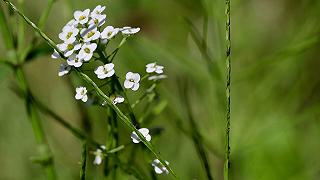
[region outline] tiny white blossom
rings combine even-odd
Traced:
[[[140,30],[140,28],[134,28],[128,27],[125,27],[121,28],[121,31],[123,35],[128,35],[126,36],[138,33]]]
[[[106,39],[110,40],[111,39],[119,32],[119,28],[115,28],[112,26],[107,26],[101,33],[100,35],[101,39]]]
[[[56,59],[61,57],[60,56],[59,54],[55,49],[53,53],[51,56],[52,59]]]
[[[60,75],[60,77],[65,75],[69,73],[71,69],[71,65],[70,67],[67,63],[62,63],[60,66],[58,74],[59,77]]]
[[[156,64],[157,63],[150,63],[146,65],[146,72],[148,73],[152,73],[154,72],[158,74],[164,73],[163,72],[164,67]]]
[[[147,141],[150,141],[151,139],[151,135],[149,135],[149,130],[146,128],[142,128],[138,130],[144,137]],[[133,143],[139,143],[141,140],[137,134],[137,133],[133,131],[131,135],[131,140],[132,138]]]
[[[148,77],[148,80],[154,80],[154,81],[167,78],[167,76],[162,74],[160,75],[155,75]]]
[[[93,53],[97,47],[97,44],[93,43],[89,44],[91,43],[88,43],[84,44],[81,48],[77,57],[80,59],[83,59],[84,61],[88,61],[92,58],[93,54]]]
[[[77,28],[78,24],[79,23],[75,20],[74,19],[70,20],[63,28],[62,31],[65,31],[70,28]]]
[[[88,27],[90,28],[85,28],[81,30],[81,36],[83,37],[83,41],[86,42],[88,42],[96,40],[100,37],[100,33],[95,26],[94,28],[92,27]]]
[[[64,56],[67,57],[68,57],[74,53],[74,51],[79,50],[81,48],[81,44],[76,42],[74,42],[68,43],[66,42],[62,44],[59,49],[60,49],[64,52]]]
[[[114,105],[124,102],[125,98],[124,100],[124,97],[120,96],[116,96],[113,100],[113,104],[116,104]]]
[[[99,27],[103,25],[106,21],[106,15],[97,14],[93,16],[91,16],[92,18],[89,22],[89,27],[92,26]]]
[[[115,72],[114,68],[114,64],[113,63],[109,63],[107,64],[106,64],[102,66],[96,67],[98,68],[94,71],[98,78],[100,79],[104,79],[108,77],[111,77]]]
[[[104,157],[102,149],[105,150],[105,146],[101,146],[100,148],[96,149],[97,150],[93,153],[95,156],[95,158],[93,164],[95,165],[99,165],[101,164]]]
[[[55,49],[53,53],[51,56],[51,58],[55,59],[60,58],[60,55],[59,54]],[[63,50],[62,46],[63,48],[63,43],[59,44],[56,45],[60,51],[63,51],[62,48]]]
[[[68,27],[64,27],[62,32],[60,33],[59,34],[59,38],[65,42],[69,43],[73,43],[76,39],[76,37],[79,32],[80,31],[76,28],[71,26],[66,26]]]
[[[91,17],[93,17],[97,15],[101,15],[101,14],[105,9],[107,7],[99,5],[95,7],[95,8],[91,13]]]
[[[164,174],[169,174],[169,172],[165,166],[157,159],[156,159],[152,162],[152,166],[153,166],[155,171],[157,174],[161,174],[166,173]],[[169,165],[169,162],[165,161],[166,164]]]
[[[86,87],[83,87],[81,86],[76,88],[76,93],[75,97],[77,100],[81,100],[80,99],[84,102],[86,102],[88,100],[87,91]]]
[[[82,66],[83,62],[83,60],[78,58],[79,57],[75,54],[72,54],[72,55],[68,57],[67,62],[67,64],[71,66],[78,67]]]
[[[74,17],[77,22],[83,25],[84,24],[88,22],[89,15],[90,13],[90,9],[87,9],[83,11],[75,11],[74,13]]]
[[[126,80],[124,82],[124,87],[127,89],[132,89],[134,91],[138,90],[139,88],[140,75],[137,73],[128,72],[126,75]]]

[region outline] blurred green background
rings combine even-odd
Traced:
[[[242,180],[320,180],[320,77],[319,73],[320,61],[319,55],[320,45],[320,0],[233,0],[231,4],[232,42],[231,163],[231,179]],[[150,118],[148,126],[165,128],[161,135],[154,138],[153,142],[163,155],[170,163],[181,179],[206,179],[206,175],[189,132],[193,132],[195,127],[190,124],[190,117],[195,121],[203,138],[202,142],[208,155],[211,172],[215,179],[223,179],[225,112],[224,92],[225,68],[225,30],[224,1],[210,0],[110,0],[103,1],[93,0],[57,0],[54,4],[44,31],[57,43],[60,30],[64,24],[70,20],[75,10],[88,8],[92,9],[99,4],[107,6],[105,13],[108,19],[106,24],[121,27],[128,25],[141,27],[141,31],[124,45],[116,58],[117,76],[123,76],[126,71],[144,72],[144,64],[155,61],[164,66],[168,78],[160,85],[159,92],[161,100],[156,104],[158,111]],[[30,161],[30,157],[36,155],[36,144],[26,112],[24,102],[10,89],[17,82],[12,72],[1,66],[0,77],[0,179],[8,180],[37,179],[46,179],[41,166]],[[72,124],[87,131],[101,143],[105,142],[106,124],[104,111],[96,107],[86,107],[74,99],[74,86],[79,85],[75,77],[57,77],[58,61],[52,60],[49,54],[44,54],[25,65],[24,69],[33,94]],[[49,144],[52,150],[59,179],[79,179],[81,142],[49,117],[41,114],[41,118]],[[121,126],[120,144],[130,144],[119,154],[125,159],[131,155],[125,152],[132,148],[136,148],[136,167],[146,174],[151,170],[150,162],[154,159],[142,146],[138,148],[131,145],[130,133],[126,127]],[[33,21],[37,21],[47,2],[42,0],[25,0],[24,13]],[[193,34],[196,30],[201,37],[206,40],[208,48],[208,58],[198,47]],[[91,155],[88,179],[103,179],[101,167],[93,167]],[[117,179],[135,179],[121,171],[117,171]],[[6,51],[0,38],[0,57],[4,60]],[[91,129],[84,125],[83,118],[87,112],[87,108]],[[137,108],[135,113],[139,118],[145,114],[143,108]],[[11,16],[12,29],[16,29],[16,16]],[[131,103],[140,96],[129,92]],[[160,175],[157,179],[171,179],[171,177]],[[1,2],[2,7],[7,15],[7,7]],[[28,26],[26,35],[33,34]]]

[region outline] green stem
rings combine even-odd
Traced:
[[[225,12],[226,14],[226,69],[227,73],[226,86],[226,99],[227,103],[226,116],[226,127],[225,131],[226,135],[225,154],[224,176],[224,180],[228,180],[229,179],[230,171],[230,124],[231,106],[230,108],[231,102],[231,94],[230,96],[231,90],[231,37],[230,33],[231,29],[230,4],[230,0],[226,0]]]
[[[2,34],[3,39],[5,43],[7,49],[10,50],[14,49],[14,43],[13,39],[7,20],[6,20],[3,8],[0,6],[1,10],[0,8],[0,30]]]
[[[20,89],[22,89],[26,105],[28,116],[31,122],[36,141],[39,147],[40,154],[39,161],[45,169],[47,176],[48,180],[55,180],[56,178],[53,161],[53,156],[52,158],[51,152],[45,138],[44,131],[42,127],[41,123],[37,109],[35,105],[32,101],[25,76],[21,68],[16,69],[16,77],[18,80]]]
[[[41,29],[43,29],[48,18],[50,12],[55,1],[56,0],[49,0],[47,5],[45,9],[41,15],[39,20],[38,23],[38,27]]]
[[[26,23],[28,23],[38,34],[39,32],[39,34],[48,44],[50,46],[58,52],[60,56],[64,58],[64,57],[63,53],[59,50],[55,43],[44,33],[28,18],[20,11],[9,1],[7,0],[2,0],[6,3],[11,7],[13,11],[14,11],[26,21]]]
[[[187,93],[188,92],[184,90],[183,93],[184,98],[183,98],[185,101],[187,112],[188,117],[191,129],[191,136],[195,147],[198,153],[200,159],[205,169],[205,170],[207,177],[208,180],[213,180],[213,177],[211,173],[211,170],[208,157],[207,158],[207,153],[204,146],[203,139],[202,135],[201,135],[198,127],[196,123],[192,114],[192,111],[190,102],[189,97]],[[189,89],[191,88],[185,87],[182,89]]]
[[[85,180],[86,178],[86,171],[87,155],[87,143],[85,140],[82,147],[81,163],[80,178],[80,180]]]

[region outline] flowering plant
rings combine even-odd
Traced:
[[[81,11],[75,11],[72,18],[62,29],[58,36],[62,43],[56,44],[36,25],[31,21],[9,1],[4,0],[7,4],[27,22],[54,50],[51,57],[56,60],[60,59],[62,62],[58,69],[58,76],[62,77],[74,72],[82,81],[75,90],[75,99],[80,100],[88,105],[95,105],[108,109],[108,131],[109,135],[106,144],[98,143],[94,140],[75,128],[42,104],[31,97],[32,101],[38,108],[51,115],[62,125],[73,133],[77,137],[84,141],[83,146],[81,175],[81,179],[85,179],[87,152],[87,148],[90,147],[96,149],[91,153],[95,156],[93,164],[100,165],[104,160],[108,160],[111,154],[115,154],[126,147],[118,144],[117,124],[118,119],[132,131],[131,135],[132,145],[142,142],[156,158],[151,164],[150,162],[150,167],[154,167],[155,173],[160,174],[163,172],[166,174],[171,173],[176,179],[176,175],[170,167],[168,162],[163,159],[151,142],[152,131],[147,128],[142,126],[135,116],[133,108],[141,102],[145,96],[144,95],[134,103],[130,104],[126,91],[139,91],[142,83],[150,80],[151,86],[145,90],[145,94],[154,91],[160,80],[166,78],[164,74],[164,67],[159,65],[154,62],[146,65],[146,73],[142,77],[139,73],[128,71],[123,77],[119,74],[114,63],[114,58],[123,44],[132,36],[140,31],[140,28],[134,28],[126,26],[122,28],[116,28],[110,25],[103,27],[106,22],[106,15],[102,13],[106,7],[99,5],[92,10],[88,9]],[[48,155],[50,157],[41,161],[44,167],[49,166],[48,177],[54,180],[54,174],[52,157]],[[121,33],[122,39],[119,45],[111,52],[107,52],[107,46]],[[91,80],[89,71],[95,75],[97,80]],[[88,70],[84,68],[95,66],[95,69]],[[107,87],[106,90],[101,90],[102,87]],[[130,135],[128,135],[128,140],[130,140]],[[119,81],[123,78],[123,82]],[[39,129],[39,132],[43,130]]]

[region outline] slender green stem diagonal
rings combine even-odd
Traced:
[[[226,142],[225,147],[225,156],[224,175],[224,180],[228,180],[229,179],[230,171],[230,128],[231,122],[230,124],[231,106],[231,77],[231,32],[230,34],[231,28],[230,5],[230,0],[226,0],[225,8],[226,20],[226,69],[227,73],[226,86],[226,99],[227,103],[226,114],[226,121],[225,138]]]

